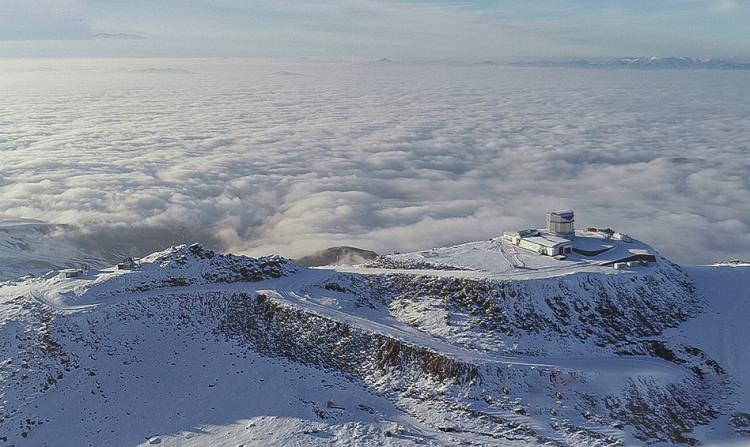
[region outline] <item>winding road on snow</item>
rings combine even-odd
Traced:
[[[122,292],[97,294],[93,289],[79,295],[61,288],[44,291],[30,290],[26,293],[33,299],[64,313],[94,311],[98,308],[132,300],[146,299],[158,296],[205,293],[210,292],[233,293],[262,293],[281,303],[324,317],[347,323],[364,331],[381,334],[414,346],[422,347],[467,363],[548,369],[595,374],[607,379],[623,381],[629,378],[641,376],[655,376],[673,381],[679,380],[688,374],[685,369],[660,359],[641,356],[548,356],[536,357],[524,355],[505,355],[468,349],[418,330],[391,318],[371,319],[325,304],[328,300],[323,288],[319,294],[304,292],[314,286],[321,286],[340,271],[330,269],[317,268],[301,270],[286,277],[258,282],[236,283],[220,283],[158,288],[146,291]]]

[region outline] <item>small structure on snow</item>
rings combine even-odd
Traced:
[[[639,265],[646,266],[653,262],[656,262],[656,255],[649,251],[644,249],[630,249],[628,251],[629,255],[618,259],[602,263],[601,266],[611,266],[618,270],[617,264],[621,264],[620,268],[624,268],[625,266],[632,267]]]
[[[633,240],[630,236],[624,233],[618,232],[610,228],[603,228],[589,227],[586,231],[593,233],[598,233],[602,235],[606,239],[610,239],[625,242],[632,242]]]
[[[83,270],[81,269],[65,269],[61,271],[61,274],[66,278],[72,278],[81,276],[83,274]]]
[[[611,237],[613,240],[617,240],[625,242],[632,242],[632,238],[628,235],[623,233],[618,232],[614,232]]]
[[[133,259],[132,257],[128,257],[121,262],[117,264],[117,269],[120,270],[133,270],[137,269],[138,265]]]

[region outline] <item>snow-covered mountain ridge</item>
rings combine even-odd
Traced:
[[[514,64],[522,66],[553,66],[583,68],[646,69],[656,70],[665,69],[672,70],[677,69],[688,70],[692,69],[709,70],[750,70],[750,63],[738,62],[730,60],[711,58],[671,57],[649,56],[651,57],[627,57],[604,60],[588,60],[558,61],[543,61]]]
[[[352,445],[395,445],[421,443],[437,445],[625,445],[648,443],[710,443],[716,436],[740,442],[747,401],[725,399],[743,384],[733,379],[728,368],[679,330],[687,321],[699,321],[709,303],[690,273],[660,257],[651,266],[620,270],[569,260],[562,270],[536,264],[500,241],[437,249],[431,255],[445,266],[458,265],[467,270],[426,270],[377,266],[304,268],[278,257],[256,259],[215,253],[196,245],[177,247],[142,258],[137,270],[95,269],[73,279],[53,274],[4,284],[0,289],[3,415],[0,421],[5,442],[20,445],[52,445],[64,438],[68,445],[161,443],[169,445]],[[493,262],[494,256],[511,259],[505,264]],[[743,267],[729,267],[747,279]],[[418,260],[420,254],[398,256]]]
[[[79,247],[65,235],[65,226],[48,224],[40,221],[28,219],[0,219],[0,282],[14,279],[27,274],[41,274],[54,269],[80,267],[84,265],[89,265],[102,267],[106,265],[107,257],[100,254],[89,253]]]

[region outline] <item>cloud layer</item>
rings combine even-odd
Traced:
[[[639,237],[679,262],[702,263],[750,254],[750,98],[748,73],[700,72],[621,72],[481,66],[406,66],[394,64],[288,63],[233,60],[173,61],[36,61],[8,62],[0,73],[0,216],[27,217],[79,227],[85,244],[141,254],[173,243],[197,240],[225,250],[254,254],[303,255],[331,245],[352,245],[379,251],[408,250],[489,237],[510,229],[543,224],[546,209],[575,208],[579,225],[611,226]],[[282,76],[289,71],[307,76]]]

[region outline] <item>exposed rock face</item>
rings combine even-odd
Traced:
[[[744,435],[750,436],[750,414],[746,413],[739,412],[732,414],[730,420],[736,431]]]
[[[555,278],[522,281],[455,278],[430,278],[408,275],[389,275],[385,287],[390,293],[392,311],[423,330],[438,334],[443,327],[430,320],[431,312],[440,308],[447,319],[444,324],[452,327],[452,332],[460,331],[469,336],[479,333],[486,336],[518,338],[520,343],[531,335],[559,337],[574,337],[583,342],[590,341],[601,347],[660,334],[664,329],[676,326],[698,310],[699,303],[688,280],[678,269],[664,267],[654,273],[623,278],[616,275],[588,274],[584,273]],[[425,311],[424,307],[432,307],[431,311]],[[408,312],[417,308],[419,312]]]
[[[407,262],[393,257],[381,256],[367,263],[368,267],[376,268],[393,269],[416,270],[469,270],[468,268],[445,263],[438,263],[422,261],[423,262],[415,262],[413,261]]]
[[[694,381],[682,384],[671,384],[664,386],[652,381],[645,380],[629,383],[622,398],[609,398],[604,402],[614,417],[635,428],[637,439],[650,443],[659,442],[686,445],[697,445],[701,443],[689,434],[695,426],[708,423],[718,415],[718,411],[707,400],[703,399],[698,391],[703,384]]]
[[[394,370],[406,375],[419,376],[425,374],[439,382],[449,381],[461,385],[478,380],[478,368],[470,363],[462,362],[424,347],[410,345],[392,337],[363,330],[344,323],[289,307],[262,294],[254,297],[242,294],[233,296],[217,329],[221,333],[234,337],[238,337],[251,344],[260,352],[270,355],[281,355],[292,360],[341,371],[356,377],[363,378],[375,373],[383,373]]]

